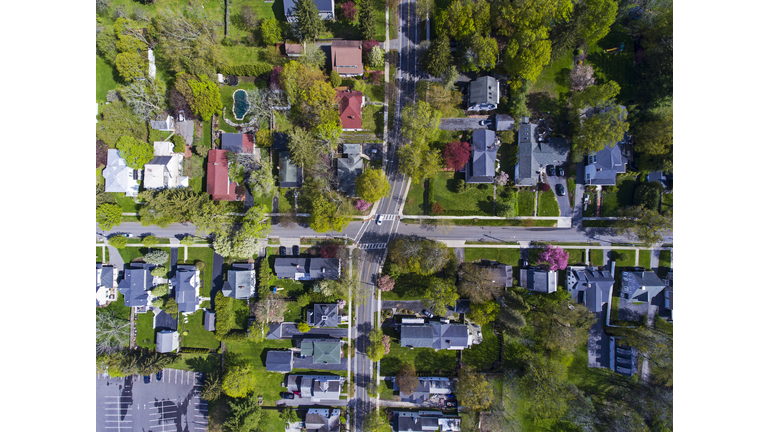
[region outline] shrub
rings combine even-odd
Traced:
[[[166,263],[169,259],[169,255],[166,251],[162,250],[153,250],[144,255],[144,261],[149,264],[160,265]]]
[[[485,183],[483,183],[478,185],[478,189],[485,190],[489,189],[489,185]]]
[[[273,71],[273,65],[266,63],[257,63],[259,64],[236,65],[224,66],[220,67],[218,72],[225,75],[250,76],[258,76]]]
[[[157,267],[151,271],[151,275],[154,276],[165,278],[167,276],[168,272],[168,268],[162,266],[158,267]]]
[[[209,349],[205,348],[194,348],[182,347],[181,350],[182,353],[209,353],[210,351]]]
[[[358,198],[355,205],[355,209],[359,210],[360,211],[366,211],[373,204],[366,201],[359,199]]]
[[[432,204],[431,209],[431,213],[434,215],[438,215],[444,213],[444,209],[440,203],[436,202]]]
[[[216,335],[217,339],[223,342],[243,342],[248,340],[247,332],[243,331],[231,331],[227,333],[222,335]]]
[[[338,72],[334,70],[330,72],[329,78],[331,85],[335,88],[340,86],[341,84],[341,78]]]
[[[108,240],[108,244],[118,249],[122,249],[126,247],[128,239],[122,236],[113,236]]]
[[[185,142],[182,136],[178,135],[174,135],[171,139],[174,145],[174,147],[173,151],[176,153],[184,153],[185,151]]]
[[[538,186],[539,190],[543,192],[546,192],[551,190],[551,186],[549,184],[545,183],[539,183]]]
[[[370,53],[373,47],[380,46],[379,42],[376,40],[368,40],[363,42],[363,46],[362,47],[363,51],[363,55],[366,56]]]
[[[162,297],[168,294],[169,292],[169,288],[167,284],[163,284],[156,287],[151,291],[152,295],[156,296],[157,297]],[[164,267],[160,267],[158,268],[162,268]]]
[[[103,204],[96,209],[96,219],[101,229],[106,230],[112,229],[113,227],[121,224],[122,220],[122,211],[121,207],[115,204]]]
[[[142,240],[143,245],[148,248],[154,247],[155,246],[159,244],[159,240],[156,236],[152,235],[151,235],[144,237]]]
[[[200,271],[203,271],[205,267],[205,262],[203,261],[196,261],[195,264],[195,268]]]
[[[378,285],[381,290],[385,292],[393,290],[395,286],[395,280],[388,275],[383,275],[385,276],[381,276],[378,280]]]
[[[297,298],[297,302],[296,302],[299,307],[306,307],[310,302],[310,294],[306,293],[304,293]]]
[[[190,245],[194,244],[195,238],[192,236],[187,236],[183,238],[180,241],[181,244],[187,246],[192,246]]]
[[[302,322],[297,325],[298,330],[303,333],[305,333],[309,331],[310,330],[310,326],[306,323],[304,323]]]

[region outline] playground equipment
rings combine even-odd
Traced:
[[[624,48],[624,43],[622,42],[612,48],[607,49],[604,51],[608,53],[615,52],[622,52]]]

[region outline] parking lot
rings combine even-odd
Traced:
[[[160,382],[152,374],[150,383],[145,383],[142,376],[133,376],[122,378],[113,378],[97,375],[96,387],[97,405],[97,432],[135,431],[140,432],[169,432],[173,431],[204,432],[207,428],[207,402],[200,399],[199,394],[202,387],[202,373],[172,369],[165,369]]]

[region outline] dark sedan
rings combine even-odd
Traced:
[[[298,245],[293,245],[292,250],[293,255],[295,256],[299,256],[300,254],[300,249]]]
[[[555,176],[555,167],[552,165],[548,165],[546,168],[546,174],[549,176]]]
[[[562,166],[558,166],[556,170],[557,171],[557,175],[561,177],[565,176],[564,169]]]
[[[287,392],[284,392],[280,393],[281,398],[286,399],[294,399],[295,395],[292,393]]]
[[[565,189],[563,185],[561,184],[557,184],[555,188],[556,190],[557,195],[562,196],[566,195],[565,194]]]
[[[280,246],[279,249],[279,255],[281,256],[285,256],[286,254],[286,248],[284,246]]]

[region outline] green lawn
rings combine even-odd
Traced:
[[[577,348],[573,355],[573,359],[568,368],[568,381],[574,384],[586,394],[599,401],[605,400],[609,396],[613,389],[629,388],[632,384],[631,379],[605,368],[587,368],[587,347],[584,345]]]
[[[109,261],[102,256],[102,247],[100,246],[96,246],[96,262],[99,263],[105,263]],[[104,252],[108,254],[108,250],[107,252],[105,247]]]
[[[635,267],[635,256],[636,250],[628,250],[622,249],[620,250],[612,250],[612,260],[613,258],[613,254],[617,253],[626,255],[626,259],[616,261],[616,267]]]
[[[137,247],[129,246],[119,250],[121,256],[124,262],[128,263],[138,258],[142,258],[149,250],[148,248],[144,247]],[[160,249],[165,251],[169,254],[169,258],[171,252],[169,247],[161,247],[159,248],[152,248],[152,250]],[[183,251],[179,253],[181,253],[183,258]]]
[[[122,193],[112,192],[113,195],[118,205],[120,205],[124,213],[135,213],[139,211],[140,205],[136,204],[132,197],[128,197]]]
[[[266,340],[260,343],[246,342],[227,342],[227,352],[235,355],[239,360],[251,365],[253,371],[259,378],[254,389],[256,395],[262,395],[264,399],[264,404],[268,406],[273,406],[278,399],[281,388],[280,384],[283,382],[284,375],[279,373],[266,372],[265,362],[267,349],[281,349],[290,348],[293,343],[289,340]]]
[[[585,250],[579,249],[567,249],[569,256],[568,263],[569,265],[584,264],[585,260],[584,261]]]
[[[610,80],[616,81],[622,87],[617,99],[621,103],[635,99],[635,78],[633,41],[630,32],[618,23],[613,25],[610,32],[596,44],[589,46],[586,62],[593,65],[598,82],[600,84]],[[624,47],[622,52],[615,51],[607,54],[605,50],[618,46],[623,41]]]
[[[215,338],[214,333],[208,331],[203,328],[203,322],[204,310],[198,310],[198,311],[187,317],[187,323],[183,324],[183,330],[188,331],[188,334],[182,337],[181,347],[218,349],[221,343]]]
[[[591,264],[595,266],[600,266],[604,265],[604,253],[602,249],[590,249],[589,256]]]
[[[673,193],[666,193],[662,194],[661,209],[661,214],[666,215],[673,216]]]
[[[665,277],[671,268],[671,251],[667,250],[661,250],[659,258],[659,272],[658,277]]]
[[[404,207],[404,214],[411,215],[424,215],[424,184],[412,181],[408,193]]]
[[[649,250],[640,250],[639,253],[639,266],[649,270],[650,268],[651,270],[651,251]]]
[[[522,190],[518,192],[518,212],[519,216],[533,216],[535,196],[534,192]]]
[[[117,317],[126,320],[130,320],[130,307],[125,306],[124,301],[124,297],[118,290],[118,296],[116,300],[103,308],[97,309],[101,312],[109,313],[113,313]]]
[[[632,177],[625,177],[619,180],[613,192],[607,193],[604,190],[601,195],[601,217],[615,216],[620,208],[633,205],[634,199],[634,191],[637,185],[637,181]]]
[[[424,297],[429,278],[424,276],[417,275],[413,273],[400,274],[396,279],[395,287],[392,291],[382,292],[382,299],[387,300],[418,300]]]
[[[493,332],[493,323],[482,326],[483,342],[478,345],[473,345],[470,349],[464,350],[462,359],[464,363],[475,368],[480,371],[490,370],[493,366],[493,363],[499,359],[500,346],[498,337]]]
[[[545,192],[539,192],[538,204],[537,211],[537,216],[559,216],[560,212],[558,204],[555,195],[554,191],[550,190]]]
[[[97,55],[96,60],[96,102],[106,102],[106,95],[109,90],[117,89],[117,84],[116,80],[117,74],[116,70],[111,66],[101,57]]]
[[[484,190],[474,186],[462,193],[456,193],[456,181],[459,175],[452,172],[441,172],[429,181],[434,181],[434,200],[440,203],[445,210],[444,215],[464,216],[477,215],[493,216],[493,190],[490,186]],[[424,186],[412,183],[406,201],[404,214],[423,215],[424,195]]]
[[[155,332],[153,328],[153,324],[154,312],[147,312],[142,314],[137,314],[137,318],[135,325],[137,330],[136,337],[136,344],[141,347],[154,349],[156,347],[155,338]]]
[[[189,247],[187,256],[189,264],[193,264],[199,260],[206,263],[201,275],[202,281],[201,296],[209,298],[212,284],[213,249],[208,247]],[[180,247],[178,251],[179,260],[184,260],[184,250]]]
[[[465,262],[471,262],[482,259],[492,260],[504,264],[511,265],[514,267],[518,267],[520,256],[520,248],[464,248]]]
[[[186,353],[180,353],[174,363],[171,364],[167,367],[176,369],[187,370],[204,373],[211,373],[221,369],[221,358],[219,354]]]
[[[544,92],[547,93],[552,97],[556,99],[565,94],[570,90],[569,86],[570,82],[569,75],[573,67],[573,56],[570,52],[565,54],[559,59],[544,67],[528,93]]]
[[[404,363],[411,363],[419,374],[428,374],[432,376],[453,376],[456,367],[457,351],[449,350],[443,350],[437,351],[427,348],[405,348],[400,346],[399,337],[392,328],[385,328],[384,333],[392,336],[392,341],[389,354],[385,356],[381,361],[381,374],[384,376],[393,376],[397,374]]]
[[[367,130],[379,136],[383,136],[383,124],[384,106],[372,105],[367,105],[363,108],[362,117],[362,125],[363,129]]]

